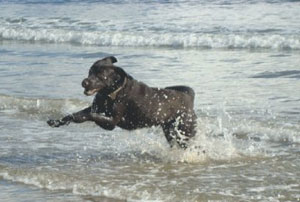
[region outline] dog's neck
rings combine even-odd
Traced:
[[[115,100],[118,93],[124,88],[127,83],[127,78],[125,77],[122,85],[114,91],[107,96],[109,97],[113,100]]]

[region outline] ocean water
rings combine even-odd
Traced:
[[[295,0],[233,0],[150,1],[134,0],[119,1],[73,0],[0,0],[0,201],[181,201],[300,201],[300,2]],[[197,135],[191,142],[191,146],[185,151],[169,147],[160,128],[149,128],[132,131],[121,130],[105,131],[92,123],[74,124],[58,128],[50,128],[45,122],[50,118],[58,118],[88,106],[94,98],[84,96],[81,84],[93,62],[109,55],[114,55],[119,60],[117,64],[128,72],[136,79],[144,82],[150,86],[162,87],[180,84],[191,86],[196,91],[195,108],[198,117]]]

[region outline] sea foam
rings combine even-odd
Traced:
[[[299,35],[266,34],[234,33],[227,34],[225,33],[219,33],[215,34],[211,33],[171,33],[173,32],[160,33],[145,31],[140,32],[136,31],[80,31],[76,30],[50,29],[43,28],[41,29],[36,29],[25,27],[4,27],[6,26],[0,28],[0,40],[15,40],[35,42],[60,43],[67,43],[84,45],[107,46],[136,47],[165,47],[176,48],[225,49],[264,49],[287,50],[300,50],[300,39]]]

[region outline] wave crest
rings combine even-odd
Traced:
[[[220,33],[216,34],[208,33],[158,33],[150,32],[108,31],[80,31],[72,30],[50,29],[38,29],[14,27],[2,27],[0,30],[0,40],[16,40],[36,42],[59,43],[67,43],[85,45],[108,46],[135,47],[160,47],[185,48],[232,49],[272,49],[295,50],[300,50],[300,37],[296,35],[266,34],[258,34],[240,33],[224,34]]]

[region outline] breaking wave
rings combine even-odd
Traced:
[[[261,49],[300,50],[300,39],[299,35],[266,34],[234,33],[227,34],[199,33],[173,33],[169,32],[163,33],[148,32],[112,31],[81,31],[57,29],[38,29],[22,27],[0,27],[0,40],[16,40],[34,42],[61,43],[67,43],[85,45],[108,46],[135,47],[160,47],[179,48],[220,49]]]

